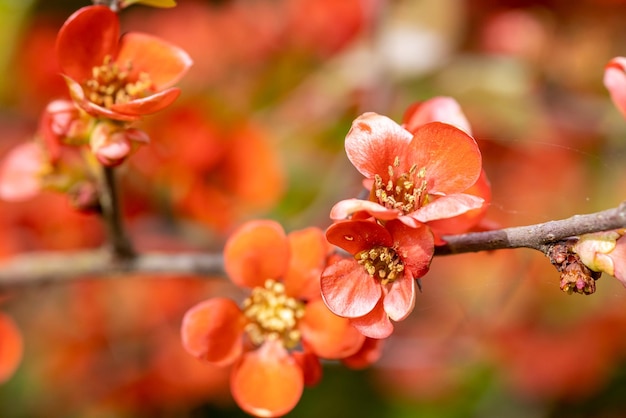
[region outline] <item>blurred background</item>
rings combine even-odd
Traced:
[[[409,104],[436,96],[452,96],[461,104],[480,146],[494,195],[486,218],[501,227],[531,224],[614,207],[626,198],[626,122],[612,104],[601,80],[608,59],[626,53],[626,0],[537,1],[437,0],[180,0],[174,10],[132,6],[121,13],[123,29],[156,34],[187,49],[195,64],[180,86],[184,92],[173,107],[142,122],[153,143],[141,149],[119,169],[125,220],[138,250],[219,251],[230,231],[247,219],[267,217],[279,220],[287,230],[329,225],[328,212],[334,202],[361,193],[360,176],[345,157],[343,141],[353,119],[364,111],[376,111],[399,121]],[[328,362],[320,385],[306,390],[292,417],[534,417],[626,417],[626,290],[617,280],[604,275],[594,296],[568,295],[559,290],[559,276],[542,254],[523,249],[435,258],[413,312],[385,343],[382,360],[369,369],[356,372]],[[229,398],[228,371],[198,363],[182,349],[178,335],[181,317],[190,306],[211,296],[234,293],[226,279],[129,277],[38,286],[2,295],[0,310],[12,316],[24,335],[25,355],[14,377],[0,386],[0,417],[211,417],[244,416]],[[49,100],[67,95],[55,61],[54,39],[63,21],[86,1],[0,0],[0,155],[33,136],[41,112]],[[74,212],[65,196],[46,193],[24,203],[0,202],[0,259],[33,250],[68,251],[101,246],[104,234],[96,215]]]

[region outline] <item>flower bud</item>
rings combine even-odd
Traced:
[[[626,229],[613,230],[582,235],[579,239],[573,246],[573,251],[577,253],[583,263],[593,271],[603,272],[615,277],[619,280],[626,286]]]

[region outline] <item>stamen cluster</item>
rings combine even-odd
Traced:
[[[426,182],[425,178],[426,172],[424,166],[418,171],[415,164],[406,172],[396,176],[394,167],[399,167],[399,157],[396,155],[393,165],[388,165],[388,175],[389,179],[385,185],[382,178],[379,174],[375,174],[372,194],[378,202],[380,204],[389,209],[399,209],[404,215],[411,212],[425,204],[427,196],[426,189]]]
[[[119,64],[114,62],[111,56],[107,55],[104,60],[103,65],[92,67],[92,78],[85,81],[84,86],[87,98],[92,102],[98,105],[108,108],[115,104],[126,103],[134,99],[145,97],[154,89],[150,76],[144,72],[139,73],[137,81],[129,82],[129,76],[132,70],[132,63],[128,61],[121,68]]]
[[[246,326],[246,331],[252,342],[256,345],[261,345],[264,341],[272,339],[276,340],[280,339],[286,348],[293,348],[300,342],[301,334],[297,328],[298,320],[304,316],[305,308],[304,303],[292,297],[287,296],[285,292],[285,284],[268,278],[262,287],[255,287],[250,296],[244,300],[243,309],[244,314],[250,322]]]
[[[404,270],[404,265],[398,254],[392,248],[377,246],[368,250],[364,250],[356,254],[355,258],[365,269],[370,276],[381,279],[381,284],[385,285],[394,281]]]

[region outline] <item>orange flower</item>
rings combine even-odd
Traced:
[[[185,51],[154,36],[135,32],[126,33],[120,39],[120,26],[117,14],[105,6],[88,6],[78,10],[68,18],[60,30],[55,43],[60,66],[69,88],[71,96],[78,106],[92,116],[124,121],[136,120],[144,115],[156,112],[170,105],[180,95],[180,89],[171,87],[185,74],[193,62]]]
[[[289,412],[300,399],[304,386],[316,383],[322,374],[319,358],[339,359],[357,353],[365,339],[344,319],[336,316],[326,309],[320,295],[319,276],[326,263],[329,248],[321,231],[315,227],[293,232],[286,236],[281,226],[272,220],[249,221],[233,234],[227,242],[224,251],[225,269],[234,283],[243,288],[252,289],[240,308],[233,300],[226,298],[213,298],[196,305],[187,312],[182,322],[182,341],[188,352],[201,359],[217,365],[233,365],[231,376],[231,390],[234,398],[241,408],[250,413],[261,416],[278,416]]]

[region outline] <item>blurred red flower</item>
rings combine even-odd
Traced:
[[[21,361],[23,350],[23,343],[21,334],[12,319],[7,315],[0,313],[0,383],[2,383],[9,379],[13,374]]]

